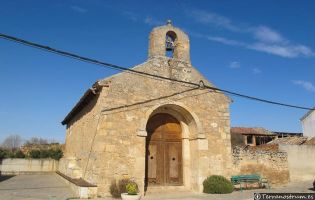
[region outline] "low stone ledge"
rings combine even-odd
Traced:
[[[0,171],[0,175],[44,175],[53,174],[56,172],[52,172],[38,171]]]
[[[71,188],[79,198],[96,198],[97,196],[97,185],[92,184],[88,182],[81,178],[72,178],[58,171],[55,172],[71,187]]]

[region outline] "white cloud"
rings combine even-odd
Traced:
[[[239,41],[228,39],[224,37],[210,36],[206,36],[206,40],[207,38],[208,40],[217,42],[222,43],[228,45],[237,46],[241,46],[245,45],[244,43]]]
[[[122,14],[124,15],[129,19],[135,22],[138,21],[138,17],[137,14],[134,13],[129,11],[123,11]]]
[[[261,74],[263,72],[258,68],[253,68],[252,71],[253,74]]]
[[[253,41],[245,42],[227,38],[219,36],[203,36],[208,40],[221,43],[226,45],[239,46],[249,49],[287,58],[308,57],[315,56],[315,52],[311,48],[301,44],[297,44],[287,39],[278,32],[269,27],[265,26],[241,26],[234,23],[228,18],[224,16],[219,15],[215,13],[201,10],[195,10],[185,12],[193,18],[198,22],[207,25],[214,25],[239,34],[248,35],[252,38]]]
[[[153,17],[148,16],[144,19],[144,23],[149,25],[152,26],[159,26],[163,24],[164,23],[160,21],[152,18]]]
[[[218,42],[226,45],[235,46],[240,46],[249,49],[267,53],[274,55],[275,55],[288,58],[294,58],[303,56],[306,57],[310,57],[315,56],[315,52],[312,51],[312,49],[306,46],[302,45],[295,45],[288,43],[267,43],[261,42],[247,43],[240,41],[227,38],[219,36],[205,36],[201,34],[194,34],[194,36],[203,37],[211,41]]]
[[[305,90],[313,92],[315,92],[315,85],[310,82],[303,80],[293,80],[295,81],[291,81],[296,85],[302,86]]]
[[[232,24],[231,20],[225,17],[212,12],[211,12],[195,9],[185,12],[192,17],[198,22],[205,24],[209,24],[227,29],[233,31],[240,31],[242,30],[238,27]]]
[[[229,68],[234,69],[240,68],[241,66],[239,62],[237,61],[233,61],[229,63]]]
[[[74,5],[73,4],[70,8],[75,11],[79,13],[84,14],[87,12],[87,9]]]
[[[286,41],[281,35],[281,34],[275,31],[268,27],[264,26],[258,26],[260,27],[252,28],[252,30],[253,34],[256,39],[262,42],[273,43],[285,43]]]
[[[293,58],[302,56],[311,57],[309,56],[314,56],[315,54],[310,48],[302,45],[293,45],[287,44],[289,45],[276,44],[257,43],[251,44],[250,44],[246,47],[257,51],[265,52],[271,54],[289,58]]]

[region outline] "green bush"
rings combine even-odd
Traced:
[[[38,159],[39,158],[51,158],[57,160],[59,160],[63,155],[63,151],[62,153],[61,149],[50,149],[48,150],[43,149],[39,150],[31,150],[29,153],[29,157],[32,158]]]
[[[217,175],[213,175],[204,180],[203,185],[203,191],[204,193],[217,194],[225,194],[233,192],[234,188],[233,184],[228,180],[225,177]]]
[[[136,193],[138,192],[138,188],[137,184],[133,181],[129,179],[122,179],[118,181],[118,185],[116,181],[112,181],[111,185],[110,186],[110,194],[115,198],[120,198],[122,192],[123,193],[130,193],[127,190],[127,185],[130,184],[135,184],[136,186]],[[131,187],[130,188],[131,190]]]
[[[0,149],[0,159],[3,159],[8,157],[8,151],[4,149]]]
[[[0,149],[0,159],[11,158],[25,158],[25,154],[20,150],[15,151],[4,149]]]
[[[39,157],[42,158],[49,158],[50,156],[50,152],[51,151],[47,150],[42,149],[41,151],[40,149],[40,153]]]
[[[31,150],[29,153],[29,157],[31,158],[35,158],[36,159],[40,158],[41,153],[40,150]]]
[[[9,158],[15,158],[15,153],[13,151],[5,149],[3,149],[1,155],[2,153],[2,159]]]
[[[132,182],[131,182],[127,184],[126,187],[127,193],[130,195],[136,195],[138,192],[138,187],[136,183]]]
[[[53,159],[58,160],[62,158],[63,157],[63,153],[61,149],[54,149],[56,150],[52,149],[51,149],[49,153],[49,156]]]
[[[11,158],[23,158],[27,157],[36,159],[43,158],[51,158],[56,160],[60,160],[58,159],[62,158],[63,154],[62,150],[58,148],[59,149],[52,149],[44,150],[46,149],[35,150],[31,150],[26,156],[21,150],[13,151],[5,149],[0,149],[0,159]]]
[[[20,150],[19,150],[16,152],[15,153],[14,157],[17,158],[25,158],[25,154]]]

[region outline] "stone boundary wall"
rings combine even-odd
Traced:
[[[259,174],[263,177],[268,179],[271,185],[282,185],[288,183],[290,180],[289,169],[288,164],[287,153],[282,151],[278,151],[277,149],[270,150],[260,149],[245,149],[242,147],[234,147],[233,150],[233,155],[234,175],[249,174]]]
[[[282,144],[278,146],[280,150],[287,152],[288,156],[288,161],[290,173],[290,179],[294,181],[308,180],[311,179],[313,180],[315,176],[315,145],[282,145]]]
[[[0,160],[0,174],[5,175],[9,175],[28,174],[33,174],[44,173],[55,172],[58,168],[58,161],[51,159],[4,159]]]

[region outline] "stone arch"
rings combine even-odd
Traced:
[[[198,156],[193,156],[199,151],[198,144],[198,139],[203,139],[205,138],[201,124],[197,116],[188,108],[182,104],[173,102],[175,103],[161,104],[153,107],[146,112],[145,119],[141,124],[142,134],[137,136],[147,137],[146,126],[152,116],[161,113],[165,113],[170,115],[177,119],[180,123],[182,130],[182,143],[183,179],[183,185],[188,189],[192,189],[197,181],[199,172],[198,167],[199,165]],[[147,171],[147,165],[146,168]]]
[[[139,129],[138,130],[138,136],[140,136],[147,137],[146,126],[150,117],[157,113],[168,113],[172,115],[180,121],[181,125],[185,130],[183,130],[183,138],[191,139],[204,138],[205,138],[204,130],[203,129],[202,125],[197,115],[186,106],[184,104],[176,102],[171,102],[173,103],[161,104],[152,107],[148,110],[147,110],[143,119],[141,120]]]
[[[165,36],[165,40],[166,52],[165,51],[167,57],[173,58],[175,54],[176,57],[178,53],[177,52],[176,44],[177,40],[177,36],[175,32],[173,31],[168,31]]]

